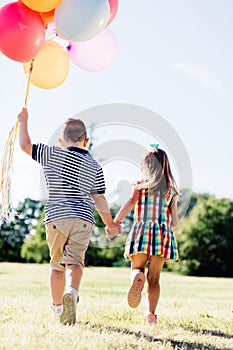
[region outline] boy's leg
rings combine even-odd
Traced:
[[[61,264],[64,264],[66,267],[66,288],[74,288],[78,292],[80,285],[83,273],[85,254],[92,234],[93,224],[84,220],[77,218],[73,218],[71,224],[70,233],[64,249],[63,255],[61,259]]]
[[[76,310],[77,304],[79,300],[78,292],[80,285],[83,273],[83,267],[84,266],[80,265],[68,264],[70,265],[66,265],[66,291],[63,296],[62,301],[63,299],[63,312],[59,321],[63,324],[74,325],[76,321]]]
[[[70,288],[74,288],[78,293],[79,290],[82,277],[83,273],[83,266],[81,265],[75,265],[69,264],[71,265],[66,265],[66,280],[67,288],[72,287]]]
[[[62,297],[64,292],[65,286],[65,267],[59,263],[63,255],[63,250],[67,240],[67,237],[61,232],[57,226],[57,222],[52,222],[46,225],[46,237],[47,243],[49,247],[50,253],[50,268],[51,266],[50,275],[50,288],[53,304],[54,305],[62,305]]]
[[[64,248],[64,252],[61,261],[62,264],[65,264],[66,268],[66,290],[63,296],[63,312],[60,319],[61,323],[71,325],[75,324],[76,320],[76,306],[79,299],[78,292],[80,285],[83,273],[85,255],[91,236],[93,226],[92,223],[86,221],[81,219],[74,219],[72,223],[72,227],[67,243]]]
[[[52,269],[51,268],[50,275],[50,286],[51,294],[53,302],[54,305],[58,305],[62,304],[62,298],[64,293],[66,281],[65,276],[65,271],[60,271]]]

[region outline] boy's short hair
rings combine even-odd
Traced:
[[[85,125],[80,119],[76,118],[68,118],[65,123],[65,124],[63,132],[63,137],[65,141],[69,141],[73,142],[82,141],[86,138],[87,138],[87,134]]]

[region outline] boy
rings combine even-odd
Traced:
[[[28,110],[24,107],[18,115],[19,129],[19,141],[21,149],[42,165],[48,190],[48,199],[45,208],[46,239],[49,247],[51,260],[50,287],[53,302],[51,307],[54,315],[60,317],[61,324],[76,324],[76,306],[79,299],[78,294],[83,272],[85,254],[90,240],[94,223],[93,208],[95,206],[108,229],[113,232],[120,232],[120,225],[114,223],[105,197],[105,183],[102,168],[91,156],[87,148],[88,141],[85,124],[79,119],[70,118],[66,121],[63,133],[63,139],[58,139],[63,148],[41,144],[32,144],[28,131]]]

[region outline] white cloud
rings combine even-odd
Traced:
[[[197,80],[203,85],[206,87],[211,89],[215,91],[222,91],[223,89],[223,84],[221,80],[217,78],[214,74],[196,64],[191,63],[187,62],[178,62],[171,65],[177,70],[184,73]]]

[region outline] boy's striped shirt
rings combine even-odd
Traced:
[[[105,194],[105,184],[103,171],[100,165],[95,161],[87,150],[74,147],[70,147],[63,149],[57,146],[49,146],[42,144],[33,144],[32,153],[32,158],[42,165],[48,190],[48,199],[45,208],[45,223],[58,219],[70,217],[77,217],[94,223],[93,209],[94,205],[91,195],[95,194]]]

